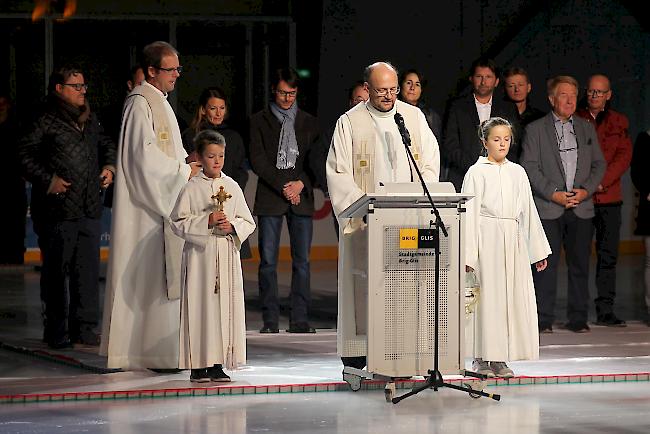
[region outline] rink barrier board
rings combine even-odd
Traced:
[[[323,260],[336,260],[338,256],[338,247],[335,245],[321,245],[317,246],[312,246],[310,252],[310,260],[314,261]],[[639,255],[644,253],[644,246],[642,240],[622,240],[619,244],[619,253],[622,255]],[[33,264],[41,261],[39,248],[28,248],[24,255],[24,260],[26,264]],[[280,246],[279,257],[279,261],[291,261],[290,246]],[[257,246],[251,246],[252,258],[243,261],[259,261],[259,252]],[[100,247],[100,259],[103,261],[108,261],[109,247]],[[596,250],[592,249],[592,254]]]

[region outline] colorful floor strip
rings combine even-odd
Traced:
[[[235,384],[210,387],[197,387],[166,389],[151,389],[120,391],[49,393],[9,395],[0,395],[0,403],[20,403],[74,401],[128,399],[137,399],[203,396],[264,394],[350,391],[349,385],[343,381],[327,383],[272,385],[248,385],[244,386]],[[624,382],[650,381],[650,372],[645,373],[611,374],[568,375],[531,377],[524,376],[507,379],[489,379],[485,381],[485,386],[503,386],[557,384]],[[411,389],[417,385],[422,384],[424,380],[402,380],[395,383],[396,389]],[[361,385],[361,390],[375,390],[384,389],[386,383],[377,381],[364,381]],[[444,379],[448,382],[463,384],[479,382],[476,378]]]

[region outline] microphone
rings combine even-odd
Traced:
[[[405,125],[405,123],[402,115],[398,112],[396,112],[394,116],[394,119],[398,127],[400,134],[405,145],[410,146],[411,146],[410,134],[409,133]]]
[[[407,129],[402,115],[398,112],[395,112],[394,118],[403,141],[409,159],[419,178],[422,187],[428,198],[432,208],[432,212],[436,217],[436,227],[443,232],[444,236],[447,238],[448,234],[433,200],[430,195],[429,191],[414,158],[410,148],[411,144],[410,135]]]

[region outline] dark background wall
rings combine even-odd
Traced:
[[[614,91],[614,105],[629,115],[633,133],[650,126],[650,62],[650,35],[640,22],[641,15],[633,2],[602,0],[537,1],[491,0],[463,0],[447,2],[410,2],[402,7],[396,3],[389,9],[371,0],[323,0],[323,30],[320,65],[321,69],[319,115],[326,124],[335,121],[347,103],[346,90],[354,80],[361,78],[363,67],[377,60],[390,60],[400,69],[414,67],[423,71],[428,80],[425,95],[430,104],[442,114],[447,98],[468,89],[469,66],[474,59],[484,54],[493,57],[501,67],[522,66],[529,71],[533,85],[532,104],[544,110],[549,108],[545,88],[546,79],[559,73],[574,75],[583,86],[588,76],[596,71],[610,74]]]
[[[611,77],[613,91],[612,106],[626,114],[630,121],[630,134],[634,140],[639,132],[650,128],[650,39],[648,15],[641,13],[640,8],[645,2],[604,0],[532,1],[497,0],[471,0],[395,3],[389,6],[370,0],[323,0],[323,33],[321,47],[318,115],[324,125],[331,126],[347,107],[347,90],[354,81],[361,78],[365,66],[377,60],[389,60],[399,69],[418,68],[429,80],[423,96],[442,116],[449,97],[469,91],[469,67],[472,61],[481,55],[490,55],[501,67],[522,66],[530,73],[533,90],[531,98],[532,105],[546,111],[550,110],[545,85],[548,78],[560,74],[574,75],[583,87],[589,75],[598,72],[606,73]],[[634,189],[627,174],[623,179],[624,203],[623,239],[632,238],[636,201]],[[496,92],[502,96],[502,85]]]
[[[231,123],[246,135],[248,113],[261,109],[269,98],[268,71],[290,63],[304,74],[299,105],[318,116],[325,131],[330,128],[347,106],[347,88],[362,75],[364,66],[378,60],[389,60],[399,68],[419,68],[429,80],[424,97],[442,115],[449,97],[468,90],[468,67],[477,56],[487,54],[504,67],[516,65],[527,68],[533,83],[532,105],[548,110],[545,79],[560,73],[572,74],[584,85],[589,74],[601,71],[611,76],[614,93],[613,106],[629,116],[631,137],[650,127],[650,33],[648,17],[640,11],[644,3],[631,0],[479,0],[388,2],[368,0],[115,0],[108,2],[77,0],[76,13],[68,20],[59,20],[67,0],[51,0],[50,20],[30,20],[35,2],[31,0],[2,0],[0,4],[0,91],[6,91],[14,98],[21,117],[29,116],[43,97],[49,58],[56,64],[69,59],[80,62],[92,87],[88,96],[97,112],[117,113],[125,92],[126,75],[144,44],[159,39],[173,41],[181,53],[181,62],[186,68],[170,98],[183,122],[190,122],[201,88],[221,84],[230,95]],[[632,234],[634,191],[627,177],[623,179],[626,198],[624,234]]]

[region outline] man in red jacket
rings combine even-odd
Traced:
[[[613,308],[616,291],[616,267],[620,234],[622,201],[621,188],[621,178],[630,165],[632,153],[632,144],[628,132],[629,122],[626,116],[611,109],[609,102],[612,96],[611,84],[609,78],[601,73],[590,76],[587,87],[586,106],[575,113],[594,125],[600,146],[607,163],[607,169],[597,191],[593,196],[595,211],[594,223],[596,232],[596,248],[597,254],[596,283],[598,296],[595,300],[598,325],[625,327],[626,323],[615,315]]]

